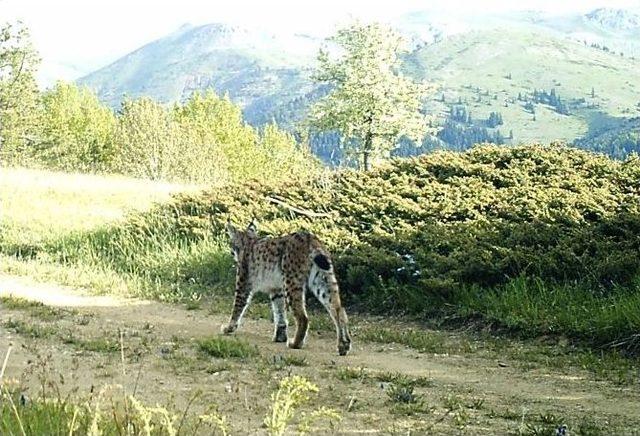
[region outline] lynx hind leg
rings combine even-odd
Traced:
[[[305,305],[305,295],[302,288],[290,286],[291,287],[287,287],[287,296],[288,296],[293,314],[296,321],[296,331],[293,340],[289,341],[288,346],[291,348],[298,349],[303,346],[307,334],[309,321]]]
[[[287,327],[288,323],[286,311],[286,302],[284,292],[277,290],[272,292],[270,297],[273,316],[274,328],[274,333],[273,342],[287,342]]]
[[[336,330],[338,354],[344,356],[351,350],[351,340],[348,327],[348,318],[346,312],[342,306],[340,297],[338,284],[334,274],[330,271],[323,271],[314,266],[311,272],[308,285],[312,292],[325,308],[334,322]]]

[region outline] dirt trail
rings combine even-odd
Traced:
[[[103,383],[121,383],[145,399],[157,401],[172,394],[178,405],[184,404],[195,390],[201,389],[226,411],[253,428],[259,427],[261,411],[266,411],[269,395],[277,379],[288,372],[300,373],[319,383],[323,400],[337,402],[336,409],[345,408],[351,397],[358,397],[363,406],[379,408],[387,396],[378,393],[380,383],[338,379],[329,376],[343,367],[362,367],[370,370],[429,377],[435,386],[425,392],[428,397],[438,398],[448,393],[485,399],[484,409],[502,410],[506,416],[492,421],[478,412],[470,426],[475,432],[491,434],[499,427],[506,431],[527,414],[560,411],[571,416],[595,414],[631,422],[639,421],[640,397],[635,387],[621,387],[596,379],[583,370],[569,375],[540,366],[525,370],[501,357],[480,354],[458,355],[420,353],[397,344],[371,344],[358,341],[358,330],[354,331],[354,348],[348,357],[337,357],[334,335],[326,331],[313,331],[313,319],[309,338],[304,350],[288,350],[284,345],[271,343],[272,326],[267,320],[247,317],[236,336],[257,345],[262,358],[253,363],[240,363],[198,358],[195,345],[196,340],[218,334],[220,325],[226,320],[226,315],[209,313],[205,310],[187,310],[181,306],[108,296],[92,296],[80,290],[51,284],[37,283],[25,278],[0,275],[0,297],[15,296],[37,301],[64,309],[63,315],[53,321],[44,321],[24,310],[9,310],[0,303],[0,351],[3,355],[11,342],[14,346],[5,377],[19,377],[35,356],[50,354],[52,368],[70,374],[81,391]],[[381,413],[364,408],[345,419],[343,431],[351,433],[366,429],[379,431],[389,424]],[[123,332],[125,352],[124,373],[119,351],[107,353],[84,349],[80,340],[102,338],[119,345],[119,332]],[[275,361],[282,356],[305,357],[308,366],[285,368],[284,372],[273,369],[270,360]],[[46,327],[43,334],[26,334],[15,327],[16,321]]]

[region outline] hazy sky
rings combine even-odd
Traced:
[[[30,28],[35,45],[43,59],[41,82],[48,83],[54,78],[72,79],[106,64],[144,44],[169,33],[185,23],[200,24],[214,22],[227,22],[240,25],[257,26],[276,31],[302,31],[321,34],[331,32],[339,24],[354,18],[385,21],[414,10],[433,10],[451,13],[463,10],[474,13],[488,13],[521,9],[534,9],[556,14],[578,11],[583,12],[602,6],[640,8],[640,0],[583,0],[573,1],[551,0],[479,0],[475,1],[455,0],[438,1],[398,0],[391,1],[377,0],[270,0],[199,1],[191,0],[168,1],[136,0],[0,0],[0,23],[20,19]]]

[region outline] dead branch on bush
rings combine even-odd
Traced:
[[[266,200],[277,205],[284,207],[292,212],[311,218],[327,217],[331,217],[333,215],[329,213],[323,213],[311,211],[299,208],[291,205],[281,199],[276,197],[272,197],[268,196]]]

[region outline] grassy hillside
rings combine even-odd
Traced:
[[[504,125],[499,127],[504,134],[513,129],[515,143],[535,141],[548,142],[559,140],[571,141],[586,134],[591,129],[597,129],[602,118],[597,115],[604,112],[611,117],[628,116],[636,112],[636,106],[640,99],[640,90],[634,85],[640,81],[640,60],[635,60],[586,46],[575,41],[536,31],[507,28],[472,32],[454,36],[421,49],[408,60],[407,67],[413,76],[434,81],[442,85],[446,101],[449,105],[457,103],[460,98],[476,119],[486,119],[491,111],[497,111],[503,114]],[[517,100],[518,94],[525,95],[532,93],[534,89],[555,90],[562,99],[570,103],[571,115],[561,115],[548,106],[540,104],[536,105],[536,121],[531,113],[524,109],[524,102]],[[443,112],[447,106],[433,102],[435,109]],[[582,98],[586,101],[580,104],[575,101]],[[591,97],[592,88],[596,97]],[[436,100],[442,96],[438,92]]]
[[[28,169],[0,167],[0,272],[37,276],[42,279],[51,279],[80,286],[92,287],[99,291],[110,292],[126,291],[130,285],[136,287],[135,283],[128,283],[107,269],[94,266],[90,259],[83,259],[80,264],[62,266],[57,263],[51,263],[51,254],[46,248],[67,238],[104,230],[123,222],[129,214],[135,211],[141,212],[149,209],[155,204],[169,201],[171,194],[198,189],[193,186],[141,180],[119,176],[101,176]]]
[[[134,291],[165,298],[179,299],[196,293],[229,292],[232,284],[232,263],[222,228],[228,217],[243,225],[256,215],[266,236],[302,228],[317,232],[334,252],[339,278],[349,303],[372,312],[398,312],[434,316],[477,317],[530,334],[559,333],[602,345],[616,340],[636,348],[635,334],[640,326],[639,260],[637,254],[640,247],[640,167],[637,159],[621,162],[569,148],[527,146],[507,148],[485,146],[462,154],[438,153],[416,159],[396,160],[372,173],[340,172],[316,179],[266,185],[236,185],[195,194],[182,194],[148,212],[133,215],[122,224],[89,232],[72,234],[19,250],[5,244],[1,251],[22,258],[35,256],[72,268],[85,266],[135,281]],[[330,214],[327,218],[309,219],[282,205],[282,201],[292,206]]]
[[[640,117],[635,117],[622,122],[618,122],[608,125],[604,125],[602,129],[594,132],[587,137],[576,142],[577,146],[600,152],[606,153],[617,158],[622,158],[633,152],[637,153],[640,149]]]
[[[98,176],[29,169],[1,167],[0,172],[0,200],[3,225],[15,227],[22,233],[36,233],[41,235],[48,231],[51,235],[80,231],[87,231],[111,224],[123,219],[128,211],[149,209],[155,203],[166,201],[173,193],[196,188],[192,186],[149,181],[119,176]]]

